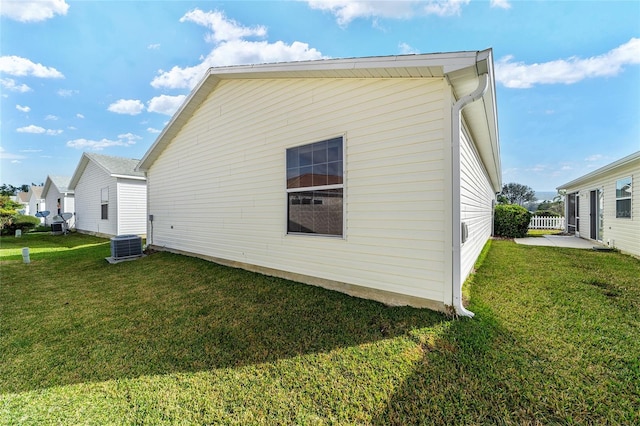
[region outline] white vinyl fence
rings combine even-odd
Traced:
[[[565,229],[565,217],[552,217],[536,216],[532,216],[529,226],[529,229]]]

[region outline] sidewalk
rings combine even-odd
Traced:
[[[573,236],[551,235],[545,235],[541,237],[537,237],[517,238],[513,240],[518,244],[540,246],[546,246],[559,247],[583,249],[606,248],[603,244],[590,240],[580,238]]]

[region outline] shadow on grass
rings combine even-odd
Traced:
[[[490,315],[485,315],[479,310],[475,318],[451,322],[446,334],[438,340],[422,345],[424,356],[416,363],[413,373],[392,396],[384,410],[377,414],[371,423],[378,425],[426,424],[433,425],[464,424],[508,424],[513,415],[509,410],[515,407],[527,410],[526,395],[519,394],[523,384],[517,372],[526,371],[529,366],[504,348],[513,348],[516,340]],[[536,416],[521,412],[514,417],[522,421],[536,424]]]
[[[414,371],[394,393],[384,409],[372,422],[377,425],[436,424],[639,424],[638,397],[640,378],[639,346],[637,341],[640,263],[635,259],[615,253],[586,252],[578,249],[520,246],[508,241],[495,242],[487,261],[474,279],[471,310],[477,314],[472,320],[451,321],[445,334],[423,346],[423,356],[415,365]]]
[[[0,353],[4,354],[0,368],[0,392],[19,392],[71,384],[183,372],[191,372],[261,363],[313,353],[324,352],[403,335],[417,328],[422,328],[449,321],[445,316],[431,311],[404,307],[391,307],[314,287],[221,266],[198,259],[161,252],[132,262],[110,265],[104,259],[109,253],[108,245],[82,247],[79,243],[76,248],[55,256],[35,255],[31,266],[9,261],[3,265],[3,278],[0,292],[3,308],[0,314]]]

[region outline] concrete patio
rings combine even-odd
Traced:
[[[544,235],[540,237],[535,237],[517,238],[513,240],[518,244],[540,246],[563,247],[567,248],[588,249],[592,249],[597,248],[606,249],[606,246],[597,242],[580,238],[579,237],[562,235]]]

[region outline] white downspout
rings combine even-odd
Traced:
[[[473,317],[475,314],[463,307],[462,294],[461,259],[461,199],[460,188],[461,184],[460,153],[461,127],[461,112],[463,108],[481,98],[485,93],[489,86],[489,81],[488,74],[484,73],[479,76],[479,80],[478,87],[472,92],[458,100],[452,107],[452,144],[451,148],[452,152],[451,158],[452,164],[452,260],[453,300],[453,306],[457,315],[468,317]]]

